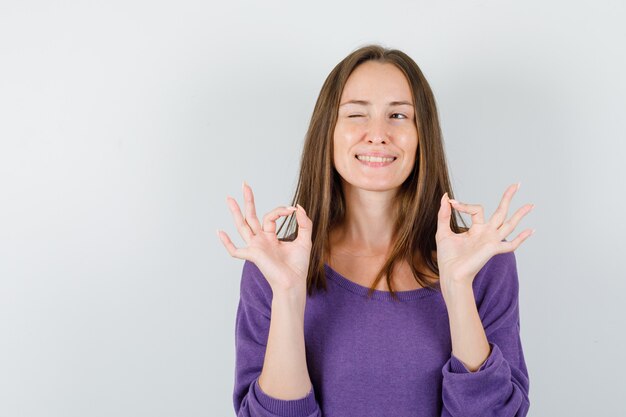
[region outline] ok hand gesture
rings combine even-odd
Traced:
[[[243,190],[245,213],[244,217],[235,200],[229,196],[226,200],[231,211],[238,231],[248,247],[236,248],[224,230],[218,230],[218,236],[231,256],[253,262],[263,274],[270,285],[275,295],[277,291],[288,292],[294,291],[300,292],[305,290],[308,271],[311,247],[312,223],[301,206],[295,207],[280,206],[264,215],[262,225],[256,215],[253,192],[250,187],[244,181]],[[276,235],[276,221],[279,217],[291,214],[296,209],[296,219],[298,226],[298,235],[296,239],[290,242],[280,242]]]
[[[442,286],[456,284],[463,286],[471,286],[474,278],[480,270],[493,255],[513,251],[535,231],[527,228],[511,241],[503,241],[515,228],[521,219],[533,209],[534,205],[528,204],[517,210],[511,218],[505,221],[511,199],[519,187],[516,183],[507,188],[497,209],[487,223],[484,222],[483,206],[479,205],[465,204],[449,199],[447,193],[443,195],[438,215],[438,223],[436,235],[437,249],[437,259]],[[451,206],[461,212],[471,214],[472,225],[468,231],[458,234],[453,232],[450,227]]]

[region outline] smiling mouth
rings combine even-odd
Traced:
[[[360,161],[366,162],[383,163],[389,163],[394,161],[398,158],[396,157],[387,157],[373,156],[355,155],[355,158]]]
[[[355,159],[364,165],[371,167],[385,167],[390,165],[398,158],[396,157],[389,158],[379,157],[363,156],[355,155]]]

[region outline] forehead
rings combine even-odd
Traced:
[[[367,61],[355,68],[348,78],[342,93],[342,101],[355,99],[388,100],[401,100],[412,101],[412,96],[409,83],[402,71],[393,64],[371,61]]]

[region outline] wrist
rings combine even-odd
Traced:
[[[285,308],[303,313],[306,302],[306,287],[304,288],[293,288],[286,290],[284,289],[273,291],[272,303],[272,307],[277,306],[281,308]]]
[[[462,279],[456,279],[450,278],[448,279],[441,279],[440,284],[441,290],[444,298],[448,297],[449,298],[467,294],[469,293],[473,294],[472,280]]]

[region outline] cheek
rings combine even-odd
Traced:
[[[355,130],[345,126],[340,126],[338,125],[335,130],[333,139],[334,145],[333,145],[335,153],[336,154],[341,157],[347,153],[348,153],[350,149],[358,140],[354,138],[360,137],[353,131]]]
[[[418,157],[417,152],[417,146],[413,145],[410,149],[407,155],[407,156],[411,162],[411,164],[414,164],[417,160]]]
[[[334,142],[333,157],[334,162],[335,166],[339,166],[342,167],[346,165],[349,151],[347,144],[340,138],[336,138]]]
[[[417,159],[418,140],[416,135],[410,134],[403,136],[404,139],[400,145],[403,148],[404,152],[405,159],[403,163],[405,165],[405,169],[410,170],[413,165]]]
[[[354,122],[342,121],[338,121],[335,127],[335,136],[343,137],[348,138],[359,135],[363,130],[363,126],[360,126],[359,123]]]
[[[412,131],[409,131],[402,135],[403,140],[402,143],[403,148],[407,150],[407,152],[409,152],[414,155],[416,152],[418,146],[419,140],[418,141],[417,133]]]

